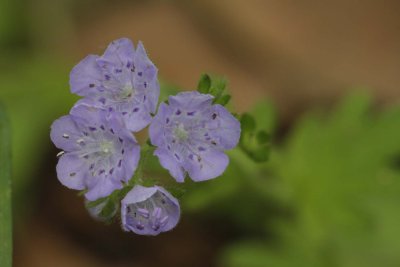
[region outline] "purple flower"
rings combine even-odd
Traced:
[[[139,42],[136,51],[130,39],[123,38],[114,41],[110,44],[102,56],[90,55],[85,58],[72,69],[70,76],[70,80],[71,92],[84,97],[90,103],[95,102],[107,110],[115,111],[121,114],[128,129],[132,131],[139,131],[148,125],[152,119],[151,114],[155,112],[158,100],[160,88],[157,78],[157,69],[147,56],[146,52],[141,42]]]
[[[56,169],[58,178],[62,184],[69,188],[79,190],[87,189],[86,198],[91,201],[107,196],[117,189],[122,188],[122,183],[130,180],[137,166],[140,155],[140,148],[132,134],[124,127],[120,117],[113,113],[107,113],[103,110],[82,104],[78,104],[71,110],[70,115],[61,117],[52,124],[51,129],[51,138],[54,144],[59,148],[63,150]]]
[[[159,159],[162,166],[169,170],[170,174],[179,182],[183,182],[187,171],[192,180],[197,181],[201,181],[214,178],[222,174],[229,163],[229,159],[223,150],[232,149],[237,145],[240,137],[240,122],[234,117],[221,105],[212,105],[213,97],[210,95],[201,94],[195,91],[193,92],[184,92],[177,95],[169,97],[169,105],[162,103],[159,108],[158,112],[150,126],[149,131],[150,137],[152,144],[158,147],[154,153]]]
[[[129,192],[121,202],[121,210],[122,228],[126,231],[130,231],[144,235],[158,235],[159,233],[168,231],[175,227],[179,220],[180,214],[180,208],[178,200],[175,198],[163,188],[158,186],[148,187],[137,185]]]

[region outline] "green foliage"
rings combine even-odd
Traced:
[[[207,74],[202,74],[198,83],[197,89],[200,93],[207,94],[214,96],[213,104],[219,104],[224,106],[228,104],[231,98],[230,94],[225,94],[224,92],[226,88],[227,84],[226,80],[222,78],[212,78]]]
[[[31,209],[26,203],[32,203],[29,198],[33,196],[24,192],[34,192],[34,176],[31,175],[36,172],[51,147],[52,147],[49,136],[49,131],[51,123],[59,117],[68,113],[70,108],[78,98],[70,93],[68,89],[68,77],[69,69],[72,65],[58,63],[43,57],[39,59],[32,58],[22,64],[20,60],[28,60],[14,57],[12,62],[0,74],[0,101],[2,101],[7,109],[10,118],[13,137],[12,140],[12,148],[13,160],[12,165],[14,196],[15,199],[14,206],[18,212],[17,217],[23,214],[28,214]],[[20,221],[19,218],[15,221]]]
[[[246,113],[241,116],[240,120],[241,126],[241,136],[239,145],[242,150],[251,158],[256,162],[264,162],[268,160],[270,145],[269,146],[270,137],[268,133],[264,130],[257,130],[257,125],[255,120],[252,115]]]
[[[12,223],[11,200],[11,163],[10,142],[10,131],[8,121],[3,107],[0,104],[0,266],[8,267],[12,267]]]
[[[313,266],[367,266],[400,266],[400,236],[398,204],[400,200],[400,174],[397,162],[400,155],[400,106],[371,114],[370,97],[363,95],[350,95],[329,115],[319,112],[311,112],[300,120],[282,147],[275,149],[268,164],[259,166],[258,170],[268,176],[267,181],[259,180],[259,185],[246,194],[265,196],[257,198],[259,202],[274,201],[274,206],[279,207],[282,215],[286,212],[287,216],[278,216],[271,212],[266,216],[262,216],[267,210],[261,211],[250,220],[257,223],[259,230],[256,238],[239,241],[227,247],[221,258],[221,265],[231,267],[282,266],[286,267]],[[240,208],[238,212],[251,208],[254,203],[247,203],[245,198],[242,203],[234,203]],[[241,178],[251,180],[257,178],[251,177],[256,171],[244,168],[245,176]],[[243,187],[231,195],[243,193]],[[273,233],[274,243],[271,236],[265,233]],[[232,177],[224,181],[229,182]]]
[[[203,74],[200,79],[198,84],[197,89],[200,93],[206,94],[210,92],[209,91],[211,87],[211,79],[209,75],[207,74]]]

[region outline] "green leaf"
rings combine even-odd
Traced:
[[[247,113],[244,113],[241,117],[240,121],[241,125],[242,132],[253,132],[256,128],[256,124],[255,120],[253,116]]]
[[[219,104],[223,106],[227,105],[229,102],[231,98],[231,95],[226,94],[219,98],[214,101],[214,104]]]
[[[209,93],[211,85],[211,79],[209,75],[207,74],[202,74],[201,78],[200,79],[198,84],[197,89],[200,93],[206,94]]]
[[[256,137],[259,144],[265,144],[269,142],[270,140],[270,136],[266,131],[262,130],[258,132]]]
[[[12,223],[11,200],[11,163],[10,140],[10,136],[8,120],[5,113],[4,108],[0,105],[0,266],[5,267],[12,267]]]
[[[213,79],[211,89],[210,87],[209,93],[215,97],[214,102],[219,100],[221,97],[226,87],[227,83],[227,82],[225,79],[221,78],[215,78],[217,79]]]

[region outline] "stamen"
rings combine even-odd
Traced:
[[[62,136],[63,138],[68,139],[69,137],[69,135],[64,133]]]
[[[147,219],[148,219],[150,214],[148,210],[147,209],[139,208],[138,207],[137,211],[141,216]]]
[[[162,210],[161,209],[160,207],[156,207],[153,211],[152,216],[153,217],[157,220],[159,220],[161,215]]]
[[[65,154],[65,151],[61,151],[55,156],[60,157],[64,154]]]

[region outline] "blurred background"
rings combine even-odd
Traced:
[[[155,266],[289,267],[294,266],[400,266],[400,113],[399,103],[400,95],[400,1],[349,0],[323,1],[312,0],[230,1],[194,0],[190,1],[88,0],[0,0],[0,100],[6,107],[11,118],[13,144],[14,267]],[[49,141],[49,127],[55,119],[67,113],[77,98],[69,93],[68,79],[70,69],[89,53],[101,54],[110,41],[122,37],[129,37],[135,42],[142,40],[150,57],[157,67],[165,88],[194,89],[202,72],[226,76],[233,99],[232,107],[238,112],[252,110],[259,127],[267,129],[274,138],[269,162],[261,164],[254,163],[238,150],[230,151],[232,163],[223,177],[200,184],[187,184],[187,193],[182,197],[183,214],[181,222],[174,231],[155,237],[144,237],[122,232],[118,222],[107,226],[90,218],[76,192],[62,187],[57,180],[55,170],[57,149]],[[151,175],[159,175],[155,166]]]

